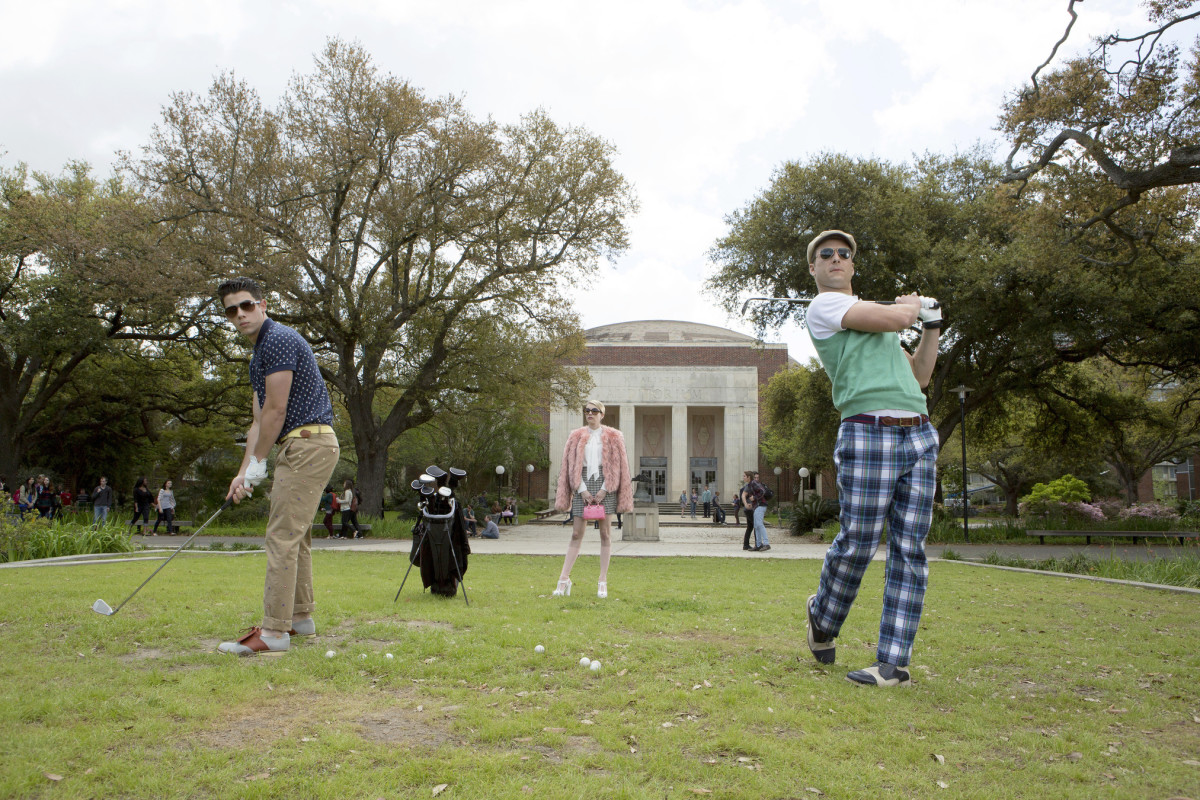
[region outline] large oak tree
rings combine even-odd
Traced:
[[[563,129],[540,111],[509,125],[473,118],[456,97],[431,99],[404,81],[378,71],[361,47],[331,39],[308,75],[296,75],[277,105],[267,108],[251,87],[227,74],[216,79],[206,95],[175,95],[142,155],[124,162],[179,236],[202,243],[210,255],[211,280],[241,272],[262,280],[269,293],[269,314],[301,331],[314,345],[325,378],[337,392],[349,418],[366,513],[380,511],[388,448],[401,433],[432,420],[450,398],[485,394],[499,382],[514,383],[547,401],[578,388],[564,379],[560,359],[578,347],[578,322],[561,292],[565,284],[587,279],[601,257],[611,257],[626,247],[625,216],[636,207],[630,187],[613,166],[613,146],[583,129]]]

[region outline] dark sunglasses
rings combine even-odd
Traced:
[[[225,313],[228,319],[234,319],[237,315],[239,308],[246,313],[250,313],[262,300],[245,300],[238,304],[225,307]]]
[[[589,407],[584,407],[583,410],[584,414],[598,414],[602,413],[599,408]]]
[[[836,252],[834,248],[823,248],[818,252],[818,256],[822,259],[828,260],[832,258],[835,253],[843,260],[849,260],[853,257],[849,248],[837,248]]]
[[[819,257],[823,259],[828,260],[832,258],[835,252],[843,260],[849,260],[852,258],[852,254],[849,248],[836,248],[836,252],[834,248],[822,248],[818,253]]]

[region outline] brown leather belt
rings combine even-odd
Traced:
[[[903,418],[884,416],[880,417],[864,414],[860,414],[845,418],[843,422],[850,422],[891,427],[915,427],[930,421],[928,415],[923,414],[918,416]]]

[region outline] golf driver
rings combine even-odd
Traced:
[[[111,608],[103,599],[97,599],[91,609],[99,614],[107,616],[115,615],[131,599],[180,552],[188,546],[194,538],[210,524],[220,513],[231,505],[233,501],[230,497],[223,504],[206,522],[202,525],[161,565],[115,609]]]

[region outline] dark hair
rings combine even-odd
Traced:
[[[346,478],[343,484],[343,488],[351,488],[354,486],[354,482],[351,478]]]
[[[170,479],[166,479],[163,483],[161,488],[165,490],[166,488],[167,483],[170,483],[171,481]]]
[[[218,297],[223,300],[227,296],[241,292],[248,292],[254,300],[263,300],[263,294],[262,289],[256,281],[247,277],[236,277],[222,282],[218,287]]]
[[[135,489],[146,485],[147,481],[146,477],[140,477],[136,482],[134,488]]]

